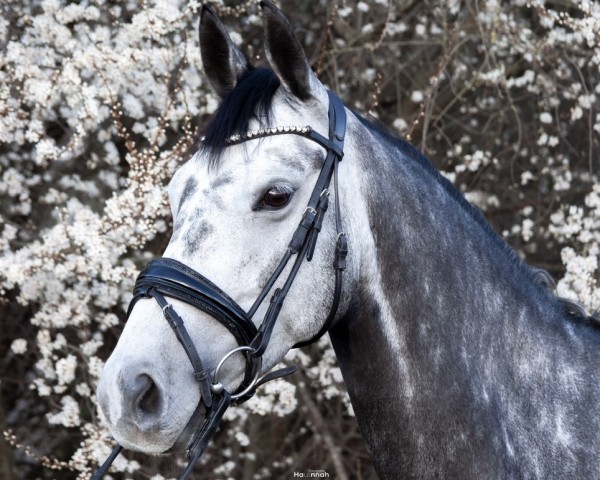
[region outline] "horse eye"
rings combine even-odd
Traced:
[[[259,203],[258,208],[261,209],[279,209],[285,207],[289,202],[291,198],[293,192],[288,188],[281,186],[276,186],[269,189],[262,198]]]

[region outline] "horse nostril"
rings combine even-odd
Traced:
[[[149,420],[155,416],[160,415],[162,403],[161,390],[149,374],[138,374],[133,376],[124,375],[122,385],[124,398],[127,412],[129,411],[140,421],[145,418]]]
[[[161,402],[160,391],[150,376],[141,373],[136,379],[136,383],[138,387],[139,395],[136,400],[136,404],[141,413],[146,415],[150,415],[159,411]]]

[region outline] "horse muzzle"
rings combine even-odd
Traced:
[[[147,363],[128,363],[114,375],[103,375],[97,389],[98,400],[103,411],[110,429],[116,440],[126,448],[153,454],[164,452],[172,447],[180,435],[182,419],[177,419],[178,415],[185,415],[184,409],[177,409],[170,400],[169,385],[152,371]]]

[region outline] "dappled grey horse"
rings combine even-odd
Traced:
[[[192,461],[182,477],[186,479],[228,405],[245,400],[262,382],[290,373],[280,371],[264,376],[289,350],[329,332],[360,427],[380,478],[600,478],[600,330],[595,319],[552,293],[546,275],[523,264],[483,218],[418,150],[347,109],[314,75],[288,21],[271,3],[262,2],[269,69],[250,66],[210,7],[203,7],[200,29],[201,52],[206,76],[222,100],[198,144],[196,154],[176,172],[168,187],[175,229],[162,259],[153,260],[139,276],[124,332],[103,371],[97,395],[114,437],[123,447],[149,453],[188,450]]]

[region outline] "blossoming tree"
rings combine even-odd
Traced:
[[[139,266],[162,251],[172,228],[164,187],[174,171],[188,157],[199,127],[218,103],[202,76],[197,40],[198,1],[174,0],[73,3],[59,0],[19,1],[0,6],[0,320],[0,426],[5,438],[0,444],[0,478],[87,478],[110,450],[110,440],[96,403],[95,386],[104,361],[117,340]],[[600,120],[600,4],[586,0],[560,10],[540,0],[504,2],[494,0],[470,1],[321,0],[314,2],[283,1],[319,77],[351,105],[378,118],[422,149],[529,262],[545,269],[558,279],[558,292],[592,309],[600,305],[597,259],[600,247],[600,183],[598,179]],[[358,433],[332,351],[326,339],[308,350],[292,352],[287,361],[303,367],[296,379],[271,382],[249,403],[228,413],[229,422],[205,456],[197,478],[271,478],[313,468],[326,469],[342,479],[371,474],[371,467]],[[231,34],[255,64],[262,61],[260,22],[255,0],[240,4],[215,1],[214,5],[240,34]],[[130,455],[114,464],[122,478],[162,478],[170,470],[163,460]],[[261,445],[250,442],[260,431]]]

